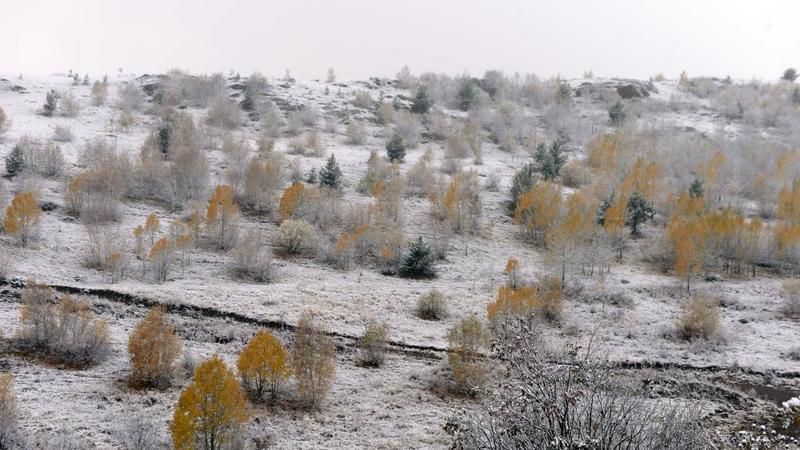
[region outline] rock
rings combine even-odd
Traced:
[[[638,98],[647,97],[650,95],[648,91],[642,87],[638,85],[634,84],[626,84],[617,87],[616,89],[621,98],[626,99]]]
[[[621,279],[620,282],[622,284],[629,284],[630,282],[629,280],[625,279]]]

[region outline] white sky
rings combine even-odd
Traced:
[[[590,68],[596,76],[649,77],[659,72],[674,78],[684,69],[690,74],[775,79],[789,66],[800,67],[800,0],[297,0],[274,1],[239,0],[0,0],[0,73],[50,73],[71,70],[94,75],[115,73],[118,67],[132,73],[162,72],[175,67],[203,73],[234,70],[246,75],[257,69],[268,76],[282,76],[287,68],[297,78],[324,78],[328,67],[334,67],[339,79],[356,79],[371,76],[391,76],[407,63],[414,74],[431,71],[481,76],[486,69],[577,77]]]

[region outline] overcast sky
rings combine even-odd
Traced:
[[[575,77],[590,69],[597,76],[620,76],[646,78],[660,72],[673,79],[684,69],[692,76],[705,75],[774,79],[787,67],[800,65],[800,1],[796,0],[385,0],[184,0],[0,0],[0,73],[51,73],[72,70],[93,75],[116,72],[119,67],[130,73],[162,72],[174,67],[202,73],[235,70],[244,75],[257,70],[268,76],[282,76],[287,68],[297,78],[324,78],[328,67],[334,67],[339,79],[357,79],[372,76],[392,76],[405,64],[416,74],[427,71],[481,75],[486,69]]]

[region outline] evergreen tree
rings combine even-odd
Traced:
[[[471,107],[477,95],[474,83],[472,79],[465,79],[462,83],[457,94],[458,108],[463,111],[468,111]]]
[[[24,158],[24,153],[22,147],[19,145],[15,145],[5,159],[6,171],[9,176],[13,177],[19,174],[24,168],[25,163]]]
[[[620,101],[618,101],[609,108],[608,113],[609,119],[612,126],[620,126],[624,121],[626,116],[623,103]]]
[[[58,98],[58,94],[54,90],[50,90],[46,95],[46,101],[43,107],[42,111],[42,115],[48,117],[52,117],[55,113],[57,108]]]
[[[523,168],[516,172],[512,180],[512,186],[510,192],[511,197],[509,205],[510,212],[513,212],[516,208],[518,198],[532,189],[537,180],[537,177],[535,171],[536,169],[533,163],[527,163]]]
[[[638,235],[638,229],[639,225],[654,217],[655,213],[654,209],[646,199],[637,192],[634,192],[629,199],[627,205],[627,210],[626,225],[631,227],[631,235]]]
[[[395,162],[395,161],[404,162],[406,146],[401,135],[396,132],[388,142],[387,141],[386,147],[387,155],[390,161]]]
[[[793,82],[798,78],[798,74],[797,70],[793,68],[790,68],[785,70],[781,78],[786,81]]]
[[[308,173],[305,178],[305,182],[309,184],[316,184],[318,180],[318,178],[317,173],[315,168],[312,168]]]
[[[538,144],[534,155],[534,159],[540,172],[546,180],[551,180],[559,176],[561,169],[566,162],[566,158],[563,153],[562,144],[556,139],[549,148],[543,143]]]
[[[416,278],[432,278],[435,276],[434,259],[430,248],[423,240],[420,235],[417,240],[409,243],[409,253],[405,258],[402,266],[400,269],[400,275],[405,277]]]
[[[161,153],[165,156],[167,155],[170,143],[171,130],[169,124],[164,124],[159,128],[158,133],[158,143]]]
[[[691,185],[689,189],[689,193],[692,198],[702,198],[704,194],[704,189],[703,182],[696,178]]]
[[[334,189],[338,189],[341,183],[342,178],[342,174],[334,155],[332,153],[325,166],[319,171],[319,177],[320,185]]]
[[[417,91],[411,107],[411,112],[419,114],[423,114],[427,113],[432,105],[432,102],[429,97],[427,90],[425,86],[420,86]]]

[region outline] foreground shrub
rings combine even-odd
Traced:
[[[694,295],[684,304],[681,315],[678,322],[678,331],[680,336],[685,339],[701,338],[706,339],[716,336],[718,334],[720,326],[720,313],[719,300],[715,298],[701,295]]]
[[[473,393],[485,383],[488,371],[483,353],[488,348],[490,336],[489,332],[474,314],[457,323],[448,333],[448,361],[452,371],[454,380],[458,386],[468,392]]]
[[[129,339],[128,348],[132,369],[131,384],[136,387],[153,387],[162,388],[169,385],[175,372],[177,361],[182,352],[182,345],[167,317],[164,307],[154,307],[149,312],[137,325]]]
[[[327,330],[311,313],[304,312],[299,321],[294,336],[294,343],[291,353],[292,370],[296,379],[298,394],[301,401],[309,408],[318,409],[330,390],[335,369],[335,345]]]
[[[512,315],[526,315],[533,311],[547,321],[554,322],[560,319],[563,308],[563,287],[559,278],[551,275],[542,279],[533,285],[527,286],[518,285],[512,276],[512,284],[500,287],[495,301],[487,306],[487,316],[493,323]]]
[[[25,349],[53,359],[57,362],[77,366],[83,366],[99,362],[106,356],[110,348],[107,322],[95,318],[88,303],[74,299],[68,294],[63,295],[58,303],[53,303],[54,293],[48,286],[33,284],[23,289],[22,296],[20,343]]]
[[[359,357],[359,362],[366,367],[378,367],[382,366],[384,362],[389,330],[388,324],[384,322],[382,323],[371,319],[366,326],[365,332],[359,341],[360,354]]]
[[[14,443],[17,425],[17,406],[16,397],[14,389],[14,378],[12,374],[7,372],[0,372],[0,448],[4,449],[9,448],[15,448]]]
[[[231,370],[227,367],[220,357],[215,355],[198,366],[195,371],[192,381],[180,395],[172,421],[169,427],[172,437],[173,445],[176,450],[191,450],[196,449],[213,450],[225,448],[237,440],[242,425],[248,420],[249,414],[244,393]]]
[[[786,280],[783,284],[782,296],[784,303],[783,308],[783,312],[786,317],[793,318],[800,318],[800,280]]]
[[[278,243],[290,254],[299,254],[306,253],[314,249],[317,241],[317,236],[313,226],[303,220],[297,220],[292,219],[283,221],[278,230]]]
[[[425,320],[441,320],[447,316],[447,308],[445,296],[441,291],[434,289],[423,295],[419,299],[417,303],[415,312],[418,317]]]
[[[537,330],[522,316],[508,322],[493,346],[495,361],[502,365],[504,376],[498,379],[498,385],[489,391],[491,395],[480,406],[461,413],[448,422],[446,428],[455,438],[454,447],[466,449],[496,449],[551,448],[542,443],[555,443],[552,448],[569,449],[588,448],[675,449],[714,448],[697,409],[690,409],[681,404],[651,400],[646,385],[639,380],[630,380],[611,363],[595,358],[590,350],[578,351],[582,348],[571,344],[566,349],[550,350]]]
[[[266,330],[260,330],[253,336],[239,355],[237,363],[237,368],[242,379],[242,384],[260,400],[265,388],[270,390],[272,400],[277,397],[281,384],[291,376],[291,369],[289,365],[289,354],[279,339]]]

